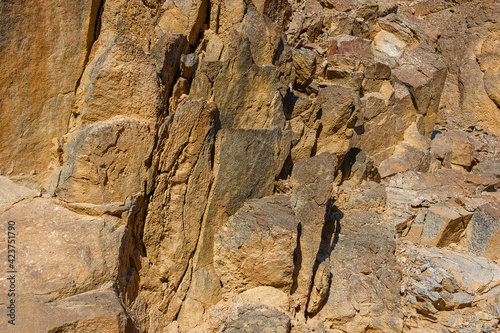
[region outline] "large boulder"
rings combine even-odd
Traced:
[[[58,331],[64,329],[85,332],[99,331],[116,332],[134,329],[133,325],[113,287],[118,275],[120,263],[120,250],[125,230],[125,221],[110,214],[94,216],[78,213],[62,205],[56,199],[40,197],[40,193],[15,184],[4,177],[0,177],[0,230],[5,236],[10,230],[10,239],[16,241],[12,244],[15,253],[12,261],[2,263],[2,269],[10,274],[13,279],[3,279],[1,285],[6,290],[14,288],[15,297],[3,293],[1,300],[3,304],[11,304],[11,300],[15,300],[15,329],[22,331]],[[13,327],[5,319],[0,325],[2,331],[9,331]],[[9,250],[6,246],[0,251],[6,259]],[[39,320],[31,320],[34,315],[38,316]]]

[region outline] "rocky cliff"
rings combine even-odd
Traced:
[[[2,275],[15,267],[15,296],[7,295],[13,281],[2,278],[0,300],[6,313],[0,327],[5,332],[164,332],[169,333],[224,332],[414,332],[499,332],[500,314],[500,4],[493,0],[363,0],[48,0],[6,1],[0,4],[0,229],[7,240],[14,231],[16,259],[10,262],[8,244],[1,245]],[[13,298],[16,306],[15,326],[7,321]]]

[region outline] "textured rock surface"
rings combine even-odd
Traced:
[[[224,292],[237,292],[262,285],[276,287],[288,291],[292,283],[292,274],[294,269],[293,260],[293,249],[297,241],[297,230],[298,220],[293,214],[286,196],[272,196],[257,200],[250,201],[227,221],[217,233],[214,245],[214,254],[215,268],[221,279]]]
[[[125,227],[123,220],[112,215],[94,216],[82,215],[68,209],[56,200],[41,197],[39,192],[16,185],[4,177],[0,177],[1,186],[0,197],[0,212],[1,230],[7,236],[9,221],[15,221],[14,228],[10,230],[15,235],[13,247],[15,251],[14,270],[15,281],[3,279],[1,285],[6,290],[11,289],[13,281],[17,304],[16,329],[22,332],[35,331],[57,331],[65,327],[73,331],[89,332],[93,330],[116,332],[132,329],[131,321],[114,290],[113,285],[118,273],[119,260],[118,256]],[[3,331],[11,331],[11,325],[4,321],[0,324]],[[13,271],[8,262],[4,261],[1,266],[4,271]],[[2,303],[7,304],[11,301],[4,292]],[[5,246],[1,252],[6,259],[9,252]],[[32,321],[34,315],[39,316],[40,320]]]
[[[500,319],[499,261],[500,223],[499,22],[499,4],[492,0],[389,1],[327,0],[79,0],[70,4],[56,0],[18,2],[4,1],[0,6],[0,124],[0,232],[7,235],[10,220],[16,223],[16,327],[19,332],[158,332],[178,333],[247,332],[336,333],[345,332],[497,332]],[[0,303],[9,304],[10,280],[2,277]],[[3,272],[7,271],[8,247],[0,244]],[[0,332],[12,329],[4,319]]]

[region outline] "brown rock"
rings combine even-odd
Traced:
[[[284,0],[264,0],[263,8],[262,13],[270,18],[280,27],[285,30],[289,22],[292,15],[292,7],[288,1]]]
[[[421,236],[421,244],[440,247],[446,247],[453,243],[458,244],[472,216],[472,213],[468,212],[459,206],[452,201],[446,203],[433,205],[427,211],[423,229]]]
[[[246,333],[255,332],[284,333],[289,333],[291,330],[290,318],[284,314],[276,310],[270,310],[262,307],[260,308],[244,310],[238,314],[238,318],[225,324],[221,331],[229,333],[246,332]]]
[[[318,136],[317,152],[327,152],[342,157],[348,150],[350,146],[350,141],[349,132],[345,130],[355,126],[357,115],[355,112],[356,106],[352,92],[348,89],[343,87],[342,86],[329,86],[320,90],[317,101],[321,108],[321,120],[322,126],[321,131]]]
[[[177,74],[178,74],[181,57],[187,46],[188,42],[185,36],[180,34],[166,33],[161,36],[151,49],[150,53],[155,62],[157,71],[165,87],[164,95],[166,99],[169,96]]]
[[[205,23],[208,10],[208,0],[183,0],[181,1],[171,2],[169,6],[164,6],[165,9],[159,19],[158,24],[158,28],[165,32],[182,34],[186,36],[189,44],[194,45],[198,39],[198,35],[204,24]]]
[[[312,81],[316,70],[316,58],[315,54],[311,51],[306,49],[294,49],[292,52],[293,63],[294,65],[290,79],[291,82],[295,89],[303,91]]]
[[[327,262],[331,268],[332,284],[326,303],[315,317],[325,322],[325,327],[351,332],[362,331],[369,327],[374,330],[386,332],[400,332],[403,324],[403,314],[399,299],[401,270],[394,255],[395,243],[393,238],[394,232],[388,222],[383,222],[384,218],[377,213],[353,210],[342,212],[337,225],[328,246]]]
[[[204,216],[204,225],[202,229],[202,239],[198,246],[199,252],[198,265],[202,267],[212,262],[213,254],[213,237],[224,221],[237,212],[248,199],[261,198],[272,194],[275,180],[282,170],[284,162],[290,151],[291,133],[275,129],[225,130],[218,133],[215,149],[216,153],[214,161],[215,177],[211,190],[207,211]]]
[[[1,267],[5,271],[18,271],[15,275],[16,295],[16,329],[23,331],[45,331],[56,330],[60,327],[67,327],[84,332],[95,330],[115,332],[134,328],[112,286],[117,277],[121,242],[125,231],[125,225],[122,219],[108,215],[96,217],[77,214],[59,205],[56,200],[38,197],[36,192],[14,184],[2,176],[0,180],[4,191],[0,191],[0,229],[7,236],[7,231],[11,231],[15,237],[16,260],[10,263],[14,267],[8,267],[9,263],[5,260]],[[9,331],[12,326],[5,320],[0,325],[1,330]],[[11,298],[5,292],[0,301],[8,305]],[[4,279],[0,284],[8,291],[11,281]],[[8,249],[5,245],[1,251],[6,258]],[[40,320],[32,321],[32,315],[39,315]],[[9,225],[14,226],[13,230],[7,230]],[[18,310],[23,308],[26,312]]]
[[[400,66],[392,72],[396,79],[407,86],[415,102],[418,113],[426,116],[424,134],[429,136],[434,129],[435,117],[438,110],[440,98],[446,77],[446,65],[443,58],[432,51],[429,47],[422,43],[418,47],[406,52],[399,61]]]
[[[216,233],[214,245],[214,266],[221,279],[224,293],[240,292],[258,286],[270,286],[288,291],[292,283],[292,274],[294,269],[293,260],[293,251],[297,242],[297,228],[298,220],[293,214],[287,197],[282,195],[267,197],[262,199],[247,201],[243,207],[224,224],[220,230]]]
[[[500,232],[500,203],[497,201],[480,206],[472,217],[467,232],[467,245],[470,252],[476,255],[482,256],[494,260],[499,260]]]
[[[195,53],[191,53],[187,55],[182,55],[180,61],[181,76],[186,77],[184,78],[190,79],[192,78],[198,66],[199,62],[199,58],[197,54]]]
[[[236,24],[242,21],[244,17],[247,10],[247,6],[245,1],[241,0],[221,0],[210,3],[210,26],[212,30],[218,33],[223,33],[228,31]]]
[[[429,169],[431,160],[431,156],[429,152],[423,149],[413,147],[413,146],[403,141],[396,146],[393,155],[389,158],[383,161],[378,168],[381,178],[385,178],[408,170],[412,170],[422,172],[427,172]]]
[[[140,278],[147,281],[139,287],[138,296],[130,306],[141,308],[143,304],[150,304],[151,308],[147,313],[142,312],[136,315],[149,317],[152,325],[156,325],[163,319],[173,320],[178,313],[191,281],[192,259],[200,233],[200,229],[212,179],[212,151],[215,139],[215,124],[217,117],[217,110],[214,103],[199,100],[182,102],[171,119],[160,132],[160,141],[154,154],[153,163],[159,169],[153,173],[154,185],[150,184],[150,191],[154,189],[147,209],[142,240],[148,256],[137,263]],[[168,279],[168,284],[163,288],[159,288],[161,281]]]
[[[494,40],[499,36],[490,30],[491,22],[495,22],[500,12],[500,8],[495,1],[481,0],[482,1],[461,2],[459,6],[454,3],[448,4],[454,6],[453,10],[445,10],[428,15],[421,27],[431,36],[435,39],[436,46],[447,61],[449,73],[441,103],[441,107],[445,110],[444,116],[452,122],[462,127],[467,127],[471,125],[479,125],[491,131],[498,132],[500,127],[499,120],[499,108],[488,94],[487,87],[491,94],[492,88],[489,76],[496,73],[486,59],[496,53]],[[492,61],[490,64],[499,64],[491,57]]]
[[[299,313],[305,314],[308,299],[318,262],[316,262],[322,240],[316,236],[321,234],[326,225],[330,226],[334,222],[329,219],[329,213],[331,209],[330,198],[337,160],[332,154],[324,153],[314,157],[301,159],[294,166],[291,177],[291,182],[293,189],[291,196],[292,208],[300,222],[300,236],[296,250],[294,262],[296,269],[294,273],[294,281],[291,291],[293,301],[292,306]]]
[[[68,141],[64,148],[63,160],[64,164],[58,176],[55,192],[62,199],[69,202],[83,202],[95,204],[106,204],[116,202],[123,202],[132,194],[142,191],[148,169],[147,161],[150,157],[153,147],[154,133],[148,123],[123,120],[118,120],[97,125],[87,126],[67,136]]]
[[[346,35],[343,35],[336,37],[336,50],[334,44],[331,44],[329,54],[337,54],[349,57],[372,59],[373,57],[371,42],[372,41],[360,38]]]
[[[0,32],[1,37],[0,46],[0,74],[1,81],[6,83],[0,87],[0,122],[2,126],[0,137],[0,173],[4,175],[34,174],[34,182],[44,183],[50,174],[52,140],[65,134],[68,129],[68,120],[71,114],[71,106],[94,39],[94,30],[98,9],[98,1],[80,1],[78,7],[71,3],[59,3],[51,1],[31,1],[24,4],[13,2],[3,4]],[[53,15],[57,12],[62,15]]]
[[[365,78],[372,79],[390,79],[391,75],[391,70],[389,66],[385,64],[378,62],[375,63],[375,64],[367,66],[364,74]]]
[[[291,71],[291,54],[276,26],[252,7],[245,17],[244,21],[232,31],[230,45],[223,58],[224,59],[221,70],[214,83],[214,99],[220,111],[221,124],[223,128],[266,128],[274,126],[282,127],[285,121],[283,111],[282,96],[289,83],[287,78]],[[259,29],[260,33],[256,33],[255,29]],[[283,52],[279,51],[284,48]]]

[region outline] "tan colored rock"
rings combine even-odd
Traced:
[[[145,269],[138,271],[143,280],[151,282],[142,284],[136,304],[151,302],[151,307],[146,315],[150,316],[151,324],[165,316],[173,320],[179,311],[181,304],[176,297],[183,301],[191,280],[191,260],[200,234],[201,222],[209,193],[212,176],[212,150],[215,139],[215,122],[217,118],[217,110],[213,103],[200,100],[182,102],[171,119],[160,132],[162,135],[152,163],[159,166],[154,182],[154,192],[150,200],[144,226],[143,242],[148,255],[144,260]],[[169,283],[163,288],[159,287],[167,278]],[[157,298],[163,302],[154,303]],[[156,290],[150,284],[158,286]]]
[[[399,61],[399,67],[393,70],[393,74],[396,79],[407,86],[412,96],[415,101],[417,112],[425,116],[425,123],[422,134],[430,136],[434,128],[435,120],[439,105],[440,99],[447,73],[444,58],[435,53],[428,45],[421,43],[416,48],[406,51]]]
[[[314,74],[316,73],[316,57],[312,51],[305,49],[301,49],[292,51],[292,56],[294,64],[290,80],[295,89],[303,90],[312,82]]]
[[[177,75],[180,63],[181,57],[187,46],[188,42],[185,36],[180,34],[166,33],[160,37],[152,47],[150,51],[150,54],[153,59],[156,66],[156,70],[164,86],[164,99],[167,99],[170,94]]]
[[[116,121],[87,126],[82,126],[80,130],[67,135],[62,158],[64,163],[61,171],[55,174],[57,187],[54,192],[62,199],[69,202],[81,202],[95,204],[107,204],[115,202],[124,202],[128,196],[142,191],[148,170],[148,160],[151,156],[154,144],[154,132],[152,126],[148,123],[125,120],[114,120]]]
[[[236,319],[227,323],[221,328],[221,332],[229,333],[246,332],[259,332],[282,333],[287,333],[291,332],[290,318],[286,315],[276,310],[272,309],[270,310],[263,307],[253,309],[248,309],[241,311]]]
[[[80,1],[78,7],[71,3],[52,1],[32,1],[24,3],[7,3],[3,4],[0,33],[2,37],[0,44],[2,51],[0,55],[0,78],[3,83],[0,89],[0,122],[2,126],[0,137],[0,175],[30,175],[34,183],[44,183],[50,174],[49,166],[52,158],[53,139],[66,134],[75,91],[87,61],[87,56],[94,40],[94,31],[99,1]]]
[[[259,66],[253,63],[249,49],[244,49],[232,60],[223,63],[221,70],[214,83],[214,99],[220,110],[221,124],[223,128],[268,128],[274,126],[284,126],[285,118],[283,112],[282,100],[279,90],[279,83],[276,69],[272,66]],[[243,42],[242,46],[249,45]]]
[[[384,30],[382,30],[375,36],[374,43],[375,59],[380,61],[389,65],[395,65],[395,59],[399,58],[403,54],[404,50],[407,45],[406,43],[393,34]]]
[[[374,159],[375,165],[379,165],[385,159],[392,155],[397,144],[404,139],[404,133],[409,127],[413,123],[417,120],[417,113],[410,93],[406,87],[396,82],[388,83],[389,81],[375,80],[380,82],[379,87],[369,87],[377,93],[370,95],[364,99],[366,108],[364,111],[368,119],[372,116],[371,120],[365,120],[363,124],[364,132],[361,138],[360,148]],[[370,83],[366,82],[365,88]]]
[[[214,174],[215,179],[212,186],[207,210],[204,216],[204,224],[202,228],[202,237],[198,246],[198,253],[195,259],[199,260],[198,265],[202,267],[213,262],[213,245],[214,235],[219,229],[223,222],[238,211],[247,200],[272,195],[274,188],[274,181],[281,171],[286,158],[289,154],[291,141],[290,132],[283,132],[277,128],[271,129],[225,130],[218,132],[215,149],[216,153],[214,160]]]
[[[286,47],[278,28],[264,16],[252,8],[248,12],[242,23],[237,25],[231,33],[229,46],[222,58],[223,62],[221,70],[214,82],[214,100],[217,104],[220,111],[221,124],[223,128],[266,128],[274,126],[284,126],[283,104],[281,91],[288,87],[288,76],[292,70],[291,51]],[[259,33],[255,33],[255,29],[259,29]],[[283,52],[279,51],[284,48]]]
[[[294,272],[294,283],[291,288],[292,306],[297,313],[305,314],[308,300],[315,273],[318,267],[317,256],[323,254],[324,249],[319,246],[324,242],[316,235],[320,235],[325,225],[332,227],[335,222],[328,217],[331,209],[330,197],[335,173],[337,158],[328,153],[324,153],[311,158],[305,158],[297,162],[292,170],[291,181],[293,189],[291,196],[292,208],[300,222],[300,236],[295,255],[295,264],[298,268],[298,272]]]
[[[169,101],[169,110],[170,112],[174,112],[180,102],[187,98],[189,93],[189,83],[187,79],[180,77],[176,83],[173,88],[172,95],[172,96]]]
[[[186,35],[188,40],[189,44],[194,45],[205,22],[208,10],[208,0],[178,0],[176,1],[165,1],[162,7],[162,14],[159,19],[158,24],[158,29],[164,33],[177,33]]]
[[[264,0],[263,3],[262,11],[258,8],[262,13],[270,18],[280,27],[284,30],[287,28],[289,22],[293,12],[291,4],[287,1],[283,0]]]
[[[237,296],[241,298],[244,306],[265,306],[269,308],[275,308],[279,309],[283,311],[287,311],[289,306],[288,293],[282,291],[276,288],[271,287],[267,286],[262,286],[247,290]]]
[[[313,154],[313,150],[316,144],[318,130],[321,126],[321,120],[318,119],[320,110],[319,105],[306,97],[296,96],[296,101],[295,101],[291,116],[290,125],[295,137],[293,141],[292,140],[293,147],[291,151],[291,156],[293,163],[303,158],[311,157]]]
[[[353,131],[348,129],[354,127],[357,119],[356,104],[352,91],[346,88],[339,86],[330,86],[320,90],[317,101],[321,108],[321,120],[322,128],[317,140],[317,153],[326,152],[336,155],[340,158],[348,151],[351,145],[351,138],[353,135]]]
[[[260,286],[269,286],[288,291],[292,284],[292,274],[294,270],[293,252],[297,242],[297,226],[299,222],[293,214],[287,197],[282,195],[267,197],[262,199],[249,201],[234,215],[229,219],[215,235],[214,250],[214,261],[215,269],[221,278],[224,293],[234,293]]]
[[[202,218],[196,221],[201,223],[201,230],[195,229],[200,235],[196,244],[196,250],[193,257],[193,271],[189,289],[185,299],[190,299],[203,305],[195,307],[197,314],[186,310],[184,320],[193,321],[193,316],[197,317],[197,322],[188,325],[200,325],[210,318],[209,309],[221,300],[221,282],[214,266],[214,238],[215,234],[229,217],[237,212],[248,199],[259,198],[271,195],[274,189],[274,181],[281,171],[285,160],[289,154],[291,139],[290,132],[283,132],[277,128],[273,129],[225,130],[219,131],[214,149],[213,170],[214,178],[207,201],[202,201],[207,204],[205,209],[194,208],[196,214],[202,214]],[[177,223],[173,225],[181,231],[183,226]],[[185,247],[181,247],[183,243],[179,243],[179,250],[185,251]],[[209,178],[204,178],[209,186]],[[182,276],[180,271],[178,277]]]
[[[436,46],[447,61],[449,70],[449,78],[441,103],[443,110],[443,116],[451,123],[463,128],[472,125],[479,125],[494,132],[498,132],[500,127],[499,122],[499,108],[487,93],[486,86],[491,93],[494,89],[488,76],[495,72],[487,64],[487,60],[481,67],[483,55],[498,53],[486,45],[495,45],[491,41],[499,37],[495,29],[491,30],[492,18],[498,16],[500,8],[496,2],[487,0],[462,3],[451,11],[442,11],[431,14],[426,17],[426,23],[421,25],[430,36],[434,35],[436,40]]]
[[[379,170],[381,179],[392,176],[398,173],[410,170],[421,172],[427,172],[429,169],[431,161],[431,155],[427,150],[414,147],[409,143],[402,141],[395,147],[393,155],[389,158],[380,163]]]
[[[348,210],[377,211],[383,211],[386,207],[387,201],[385,187],[375,182],[367,182],[364,184],[351,186],[345,182],[339,189],[335,197],[335,204],[341,211]]]
[[[36,192],[14,184],[5,178],[1,177],[3,191],[0,192],[0,228],[3,234],[7,235],[9,221],[13,221],[15,240],[16,258],[11,268],[6,260],[1,266],[4,272],[14,270],[16,290],[16,329],[23,331],[49,331],[64,327],[72,330],[84,332],[101,331],[117,332],[134,328],[113,288],[113,284],[118,274],[120,246],[125,230],[125,222],[119,218],[107,215],[97,217],[77,214],[59,205],[56,200],[39,197]],[[5,320],[0,325],[1,330],[10,331],[12,326]],[[4,278],[0,285],[8,291],[11,281]],[[5,304],[10,304],[10,299],[5,292],[0,300]],[[8,249],[5,245],[1,251],[6,258]],[[33,321],[33,315],[38,316],[39,320]]]
[[[404,300],[407,313],[412,313],[406,320],[406,325],[410,325],[408,332],[437,332],[444,329],[464,329],[481,331],[483,328],[498,327],[498,313],[495,306],[498,296],[498,287],[494,287],[497,283],[499,276],[499,267],[488,259],[470,256],[448,250],[433,248],[422,248],[406,247],[402,252],[401,261],[406,264],[404,280],[405,284],[402,289],[406,294]],[[428,321],[429,314],[436,318],[432,322]]]
[[[154,63],[142,50],[132,43],[123,43],[114,45],[99,57],[94,60],[91,73],[82,80],[76,101],[77,109],[72,111],[76,118],[73,122],[72,126],[86,125],[101,121],[111,120],[118,117],[138,118],[145,121],[155,121],[163,102],[160,83],[157,77]]]
[[[236,24],[242,21],[244,17],[247,10],[247,6],[245,0],[221,0],[210,3],[210,28],[217,33],[223,33],[228,31]]]
[[[453,201],[445,203],[433,205],[429,208],[426,214],[424,225],[421,236],[421,242],[423,245],[427,245],[439,247],[446,247],[453,243],[458,244],[460,240],[463,236],[464,232],[467,227],[472,216],[472,213],[468,212]]]
[[[399,296],[401,279],[401,268],[397,262],[394,254],[395,244],[393,237],[394,232],[388,221],[384,221],[384,217],[377,213],[351,210],[342,212],[339,217],[337,227],[333,230],[328,248],[326,263],[331,267],[332,283],[327,301],[315,317],[324,321],[325,328],[353,332],[361,332],[367,329],[382,332],[401,332],[403,325],[403,314]]]

